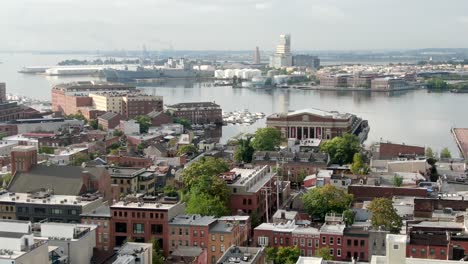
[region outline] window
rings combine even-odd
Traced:
[[[51,212],[51,214],[59,214],[57,215],[63,214],[63,210],[61,209],[52,209]]]
[[[283,245],[283,237],[280,237],[280,245]]]
[[[220,252],[223,253],[225,252],[225,248],[224,244],[220,246]]]
[[[215,264],[216,262],[216,258],[217,257],[213,256],[211,258],[211,264]]]
[[[296,246],[297,244],[297,238],[294,238],[293,241],[293,245]]]
[[[430,255],[435,255],[435,249],[434,248],[430,248]]]
[[[151,234],[162,234],[163,232],[163,225],[161,224],[152,224],[151,227]]]
[[[216,240],[216,236],[215,235],[211,235],[211,240],[214,241]]]
[[[300,250],[300,255],[303,256],[305,255],[305,250],[303,249]]]
[[[185,230],[185,235],[187,235],[188,237],[189,233],[189,229],[187,227]]]
[[[365,240],[360,240],[360,247],[364,247],[365,245]]]
[[[308,247],[312,247],[312,239],[308,239],[308,242],[307,240]]]
[[[354,240],[354,246],[358,246],[358,240]]]
[[[308,249],[310,250],[307,250],[307,256],[312,256],[312,250]]]
[[[37,214],[44,214],[46,213],[46,209],[44,208],[34,208],[34,213]]]
[[[125,223],[117,223],[119,222],[115,223],[115,228],[116,232],[123,233],[127,233],[127,224]]]
[[[223,242],[224,242],[224,235],[220,235],[220,241]]]
[[[326,244],[326,237],[322,237],[322,244]]]
[[[173,227],[171,230],[171,234],[174,235],[175,233],[175,229]]]
[[[205,245],[204,242],[201,242],[200,246],[201,246],[203,249]]]
[[[144,232],[144,224],[140,223],[137,223],[133,224],[133,230],[134,234],[143,234]]]
[[[337,257],[341,257],[341,249],[337,249]]]
[[[260,237],[262,236],[258,237],[258,245],[260,246],[264,246],[262,247],[268,246],[269,242],[269,238],[267,237]]]
[[[300,239],[300,244],[301,246],[305,246],[305,239],[303,238]]]
[[[274,237],[274,243],[276,246],[277,242],[277,237]]]
[[[330,250],[330,255],[333,256],[334,256],[334,250],[332,247]]]
[[[216,246],[213,245],[211,248],[211,251],[214,252],[216,251]]]
[[[348,239],[347,242],[347,246],[351,246],[351,244],[352,244],[350,239]]]
[[[198,231],[196,230],[193,231],[193,236],[196,237],[197,237],[198,233]]]
[[[415,249],[417,248],[412,248],[411,251],[412,254],[415,254],[417,250]]]
[[[341,245],[341,238],[338,237],[337,240],[337,245]]]
[[[198,245],[197,241],[194,241],[193,244],[194,247],[197,247]]]
[[[173,240],[172,239],[171,243],[174,248],[175,246],[175,241]]]
[[[445,250],[443,249],[441,249],[440,254],[443,256],[447,255],[446,254]]]
[[[182,235],[182,228],[179,228],[179,235]]]
[[[334,244],[334,237],[330,237],[329,240],[329,244],[332,245]]]
[[[397,244],[393,245],[393,249],[396,250],[400,249],[399,248],[399,245],[395,245]]]
[[[360,259],[363,260],[365,259],[365,255],[364,252],[360,252]]]
[[[319,246],[319,240],[317,239],[315,239],[315,247],[318,248]]]
[[[243,205],[246,205],[247,202],[245,201],[247,201],[244,197],[243,201]]]
[[[204,231],[202,231],[204,230],[200,231],[200,237],[204,237]]]

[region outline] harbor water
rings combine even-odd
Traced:
[[[468,94],[436,93],[428,93],[423,90],[395,92],[390,94],[384,93],[320,91],[306,91],[294,89],[277,89],[269,90],[232,88],[228,86],[215,86],[210,82],[198,82],[186,80],[176,80],[138,86],[148,93],[163,96],[165,104],[184,102],[211,101],[221,105],[224,112],[242,111],[246,109],[251,113],[262,112],[268,115],[275,112],[281,112],[306,108],[317,108],[325,110],[334,110],[353,113],[369,121],[371,129],[366,144],[381,140],[385,140],[401,143],[429,146],[438,152],[444,147],[448,147],[455,156],[459,157],[459,152],[450,132],[451,127],[468,127]],[[94,80],[98,78],[84,76],[76,77],[65,77],[21,74],[16,72],[24,66],[54,65],[58,62],[67,59],[93,59],[88,57],[69,55],[44,55],[20,53],[16,54],[0,53],[0,82],[7,82],[7,93],[27,96],[40,99],[50,100],[50,90],[53,85],[61,82]],[[251,125],[232,125],[224,126],[222,130],[222,142],[240,133],[248,133],[255,132],[256,128],[265,126],[265,119],[261,119]]]

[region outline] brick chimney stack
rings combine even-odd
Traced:
[[[11,159],[12,175],[14,175],[17,171],[22,172],[29,172],[33,166],[37,165],[37,151],[35,147],[33,146],[17,146],[12,149],[11,154]]]

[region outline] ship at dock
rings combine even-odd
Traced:
[[[107,81],[116,82],[124,82],[133,81],[141,79],[149,79],[172,78],[191,78],[202,77],[203,75],[201,72],[193,70],[185,69],[156,68],[150,69],[142,67],[138,67],[136,70],[132,70],[104,69],[100,71],[99,76],[106,79]]]

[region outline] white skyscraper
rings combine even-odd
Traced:
[[[280,35],[280,41],[278,45],[277,46],[275,54],[270,57],[270,67],[275,68],[291,67],[292,65],[291,43],[291,38],[289,34],[282,34],[284,35]]]

